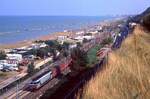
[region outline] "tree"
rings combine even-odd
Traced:
[[[82,46],[80,42],[75,43],[77,44],[77,47],[81,47]]]
[[[85,69],[87,64],[87,53],[79,48],[77,47],[78,48],[74,48],[71,52],[71,57],[73,60],[73,65],[71,69],[77,71],[79,71]]]
[[[69,52],[66,50],[63,51],[63,56],[66,57],[69,55]]]
[[[5,52],[1,51],[0,52],[0,60],[2,60],[6,59],[6,55]]]
[[[35,62],[31,62],[28,66],[27,72],[30,76],[31,75],[35,72],[34,63]]]
[[[101,44],[103,45],[110,44],[113,42],[113,38],[111,37],[107,37],[109,38],[104,39]]]
[[[83,43],[87,43],[88,41],[85,37],[83,40]]]
[[[83,36],[92,36],[92,33],[87,33]]]
[[[56,55],[56,49],[52,48],[51,49],[50,53],[52,53],[53,57],[54,62],[57,58]]]
[[[37,55],[37,50],[35,49],[33,49],[30,51],[32,55]]]
[[[44,48],[40,49],[38,49],[37,52],[37,56],[41,57],[39,58],[44,58],[46,55],[47,57],[48,51]]]
[[[62,49],[69,50],[69,47],[70,43],[66,42],[64,42],[62,46],[64,48]]]

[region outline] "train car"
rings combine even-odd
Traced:
[[[53,78],[59,75],[67,68],[71,65],[72,59],[68,60],[68,61],[61,64],[57,66],[55,66],[55,67],[51,69],[52,73],[52,76]]]
[[[47,71],[42,74],[33,79],[32,78],[31,84],[30,82],[28,86],[29,90],[33,91],[40,88],[41,87],[50,80],[52,79],[52,71]]]
[[[57,66],[55,66],[52,68],[51,69],[51,70],[45,72],[33,79],[32,80],[30,84],[29,82],[28,89],[31,91],[33,91],[38,89],[44,85],[49,81],[62,73],[65,69],[69,67],[72,61],[72,59],[70,59],[70,60]]]

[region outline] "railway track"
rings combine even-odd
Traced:
[[[61,85],[61,87],[57,90],[56,90],[54,94],[49,94],[51,95],[41,97],[41,99],[75,99],[74,96],[78,91],[78,90],[83,88],[84,84],[92,78],[90,77],[93,77],[95,75],[96,71],[102,70],[102,66],[100,65],[95,65],[94,67],[87,70],[81,72],[77,75],[74,77],[69,78],[71,77],[69,77],[67,82]],[[102,63],[106,61],[104,61],[100,64],[104,64]]]
[[[35,92],[31,92],[22,90],[19,90],[18,94],[15,93],[11,95],[10,94],[7,98],[6,96],[6,99],[16,99],[16,97],[19,97],[19,99],[33,99],[38,98],[43,95],[44,92],[45,94],[45,91],[51,88],[55,85],[61,80],[59,79],[55,78],[53,79],[45,85]],[[95,44],[98,44],[96,43],[100,41],[103,40],[99,38],[99,40],[95,41],[93,41],[88,44],[82,48],[83,50],[88,51],[88,49],[92,48]]]
[[[17,99],[17,97],[20,99],[39,99],[45,92],[47,90],[52,88],[57,84],[63,79],[63,75],[62,77],[58,77],[53,79],[48,82],[43,86],[39,89],[33,92],[22,90],[19,91],[17,95],[16,93],[11,95],[7,97],[4,98],[9,99]],[[69,70],[68,68],[67,70],[63,72],[63,74],[64,76],[68,74]]]
[[[65,94],[64,99],[75,99],[75,96],[79,90],[80,89],[81,90],[86,82],[91,79],[92,76],[95,75],[96,72],[100,70],[100,66],[95,66],[95,68],[90,71],[88,72],[90,73],[86,73],[83,78],[83,79],[78,82],[74,87],[70,89],[66,95]],[[122,31],[120,36],[117,36],[117,38],[114,44],[113,48],[119,48],[121,45],[123,40],[128,36],[129,30],[125,25],[124,29],[125,28],[127,29]],[[103,62],[98,65],[103,65],[101,64],[106,63],[107,60],[103,60],[100,62]]]
[[[38,90],[34,92],[27,91],[23,90],[18,91],[18,93],[13,94],[7,97],[4,98],[9,99],[17,99],[18,96],[18,99],[36,99],[40,97],[42,95],[44,95],[42,94],[46,92],[45,91],[51,88],[57,84],[60,80],[61,79],[55,78],[53,79],[43,86]]]
[[[20,99],[21,99],[25,96],[29,94],[31,92],[20,90],[18,93],[17,95],[17,93],[12,95],[7,98],[8,99],[16,99],[18,97]]]

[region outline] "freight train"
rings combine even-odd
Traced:
[[[46,71],[40,75],[35,78],[32,79],[31,83],[28,84],[28,90],[33,91],[34,91],[40,88],[46,84],[48,82],[54,78],[59,75],[67,68],[71,65],[72,61],[72,59],[70,59],[70,60],[64,63],[57,66],[52,67],[51,69]]]

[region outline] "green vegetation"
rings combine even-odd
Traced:
[[[38,49],[36,55],[37,56],[44,59],[44,57],[48,55],[49,50],[45,48],[40,48],[42,49]]]
[[[69,50],[69,47],[70,43],[68,42],[64,42],[62,46],[63,49],[65,50]]]
[[[34,62],[31,62],[28,66],[27,72],[29,76],[30,75],[34,74],[35,70],[34,66]]]
[[[109,54],[108,62],[109,63],[105,65],[105,68],[99,72],[98,72],[96,76],[91,79],[83,89],[83,92],[79,92],[79,94],[76,99],[150,99],[150,50],[150,45],[149,47],[150,41],[150,35],[149,33],[145,33],[140,27],[136,27],[134,33],[127,38],[122,44],[122,45],[120,49],[116,50]]]
[[[74,48],[71,52],[71,57],[73,60],[73,66],[71,68],[72,70],[79,71],[84,69],[85,67],[86,69],[87,63],[87,56],[86,52],[82,50],[78,47],[76,48]]]
[[[96,46],[88,51],[87,54],[88,66],[90,66],[96,63],[97,63],[98,59],[97,60],[97,55],[96,55],[98,50],[102,47],[99,45]]]
[[[110,44],[113,42],[113,38],[109,37],[105,39],[104,39],[101,44],[103,45]]]
[[[69,47],[70,43],[66,42],[65,42],[62,44],[59,43],[59,42],[55,40],[51,40],[43,41],[39,40],[41,41],[36,41],[36,43],[44,43],[48,45],[47,47],[36,50],[32,50],[31,53],[35,55],[41,57],[39,58],[44,58],[44,56],[48,56],[48,53],[51,53],[54,57],[54,61],[56,58],[56,51],[57,49],[60,53],[61,51],[61,56],[63,57],[67,57],[69,53]]]
[[[81,47],[82,46],[80,42],[75,43],[77,44],[77,47]]]
[[[88,41],[85,37],[83,40],[83,43],[87,43]]]
[[[0,60],[4,60],[6,57],[6,56],[5,52],[1,51],[0,52]]]
[[[87,33],[83,36],[92,36],[92,33]]]
[[[143,17],[143,21],[142,25],[148,30],[150,31],[150,13],[148,14],[147,15]]]

